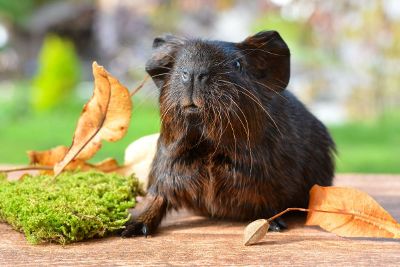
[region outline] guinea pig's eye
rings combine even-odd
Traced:
[[[239,60],[237,60],[234,62],[234,66],[236,70],[241,71],[242,71],[242,66]]]

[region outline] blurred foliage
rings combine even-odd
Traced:
[[[274,12],[269,12],[268,16],[264,16],[260,17],[253,23],[252,30],[253,32],[257,32],[265,30],[277,30],[290,48],[292,54],[300,55],[304,54],[298,52],[311,46],[309,44],[310,36],[311,32],[309,27],[304,23],[300,23],[297,21],[291,21],[285,20],[278,14]]]
[[[182,11],[178,9],[168,1],[166,1],[166,2],[162,4],[157,8],[154,9],[153,12],[152,16],[149,17],[150,22],[153,28],[157,30],[157,35],[160,34],[171,31],[171,29],[175,29],[177,24],[179,23],[179,18],[183,15],[179,13]]]
[[[0,98],[0,125],[7,125],[14,122],[18,122],[19,119],[25,116],[31,111],[29,95],[25,93],[27,88],[30,88],[30,84],[25,81],[18,81],[11,85],[13,88],[11,91],[11,95],[10,97],[11,101],[7,99]],[[4,85],[0,87],[0,91],[6,90],[10,88],[4,88]]]
[[[340,172],[380,173],[400,173],[400,110],[392,110],[375,119],[366,121],[359,121],[351,122],[341,125],[329,127],[337,146],[338,153],[337,158],[337,170]]]
[[[45,38],[39,57],[39,69],[37,75],[33,78],[32,95],[32,102],[34,109],[39,111],[48,110],[66,100],[70,97],[73,90],[80,80],[81,69],[79,59],[71,42],[54,35],[50,35]]]
[[[315,35],[312,25],[306,21],[296,20],[285,20],[279,13],[271,12],[268,15],[262,16],[254,21],[252,27],[252,32],[257,32],[265,30],[277,30],[289,47],[291,52],[291,54],[295,61],[299,61],[306,65],[312,65],[332,63],[333,59],[329,54],[323,53],[323,51],[316,48],[314,43]]]
[[[9,0],[0,0],[0,15],[6,16],[6,18],[18,24],[19,24],[23,23],[27,16],[29,16],[32,11],[35,8],[47,2],[53,1],[51,0],[21,0],[17,1]]]

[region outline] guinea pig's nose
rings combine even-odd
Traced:
[[[184,68],[181,72],[181,79],[183,83],[187,84],[193,79],[194,84],[197,85],[204,85],[207,80],[208,80],[209,74],[208,70],[202,69],[200,70]]]
[[[182,81],[186,83],[187,82],[190,80],[190,74],[188,70],[184,69],[183,71],[182,69],[181,76]]]
[[[207,81],[209,76],[209,72],[204,70],[202,71],[198,71],[200,72],[195,73],[195,83],[202,85]]]

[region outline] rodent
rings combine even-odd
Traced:
[[[148,193],[141,205],[133,210],[131,218],[121,236],[145,235],[154,233],[167,211],[184,207],[202,215],[217,218],[240,220],[250,220],[269,217],[289,207],[307,207],[310,188],[315,184],[330,186],[334,175],[334,160],[335,144],[326,128],[293,94],[286,90],[290,76],[290,50],[277,31],[262,31],[238,43],[196,39],[187,39],[169,35],[156,38],[153,43],[153,52],[146,64],[146,70],[158,87],[161,119],[161,128],[155,156],[151,166]]]

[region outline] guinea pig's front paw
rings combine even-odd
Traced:
[[[146,238],[149,233],[149,229],[148,226],[144,223],[139,221],[131,220],[127,222],[128,223],[124,226],[127,227],[121,232],[121,236],[124,237],[141,236],[145,236]]]
[[[268,231],[273,232],[280,232],[288,228],[287,224],[285,223],[283,219],[279,218],[278,218],[270,222],[270,223]]]
[[[154,196],[148,194],[143,201],[139,203],[135,208],[130,211],[131,215],[130,219],[125,225],[125,229],[121,233],[121,237],[142,236],[146,236],[154,233],[156,230],[162,219],[165,214],[167,205],[166,201],[163,197],[158,195]]]

